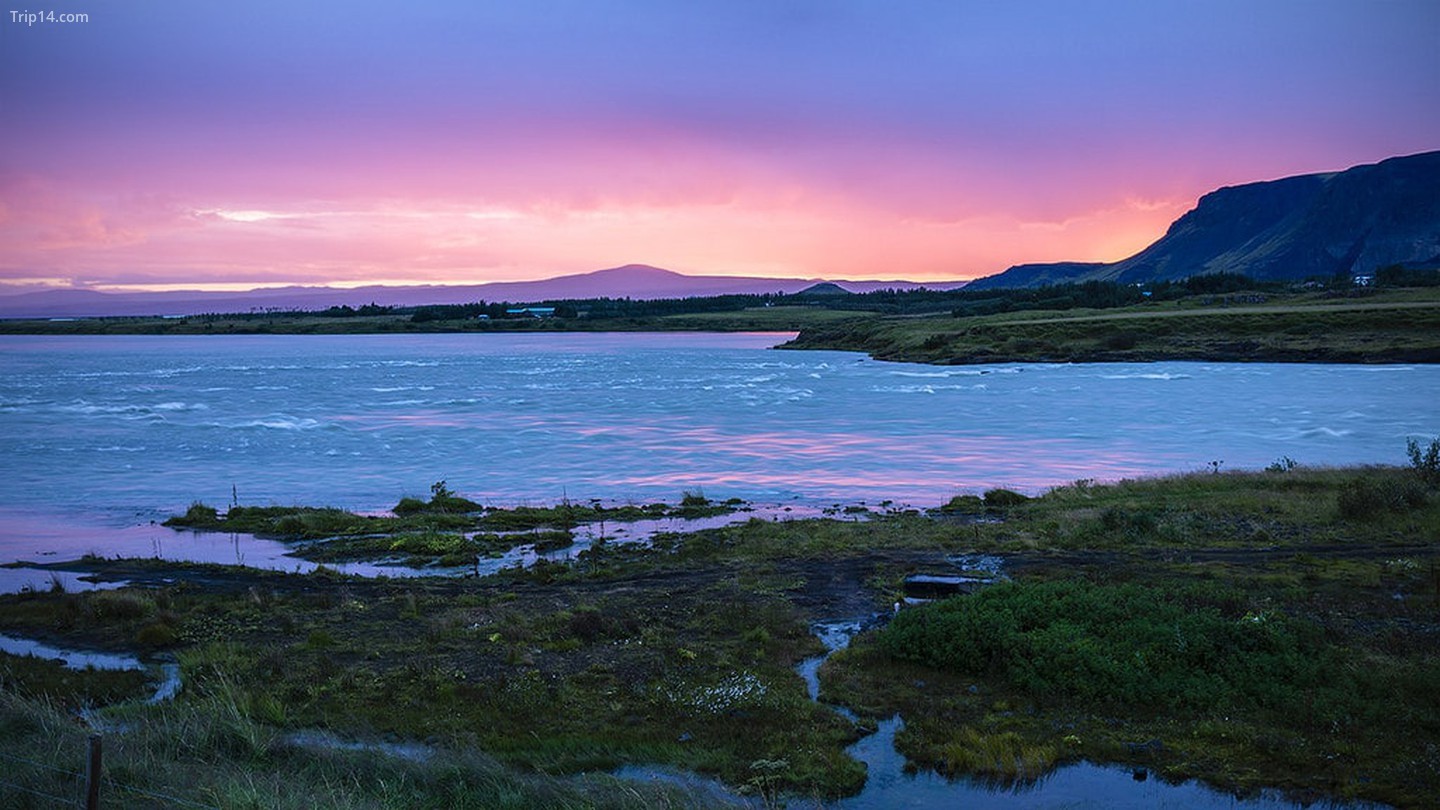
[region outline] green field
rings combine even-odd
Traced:
[[[1199,296],[1184,300],[1103,310],[1030,311],[978,316],[883,317],[809,326],[784,348],[859,350],[879,359],[940,364],[970,364],[1012,362],[1126,362],[1168,360],[1304,362],[1440,362],[1440,292],[1428,289],[1341,299],[1303,295],[1281,296]]]

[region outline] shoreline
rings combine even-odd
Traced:
[[[1249,295],[1201,295],[1107,308],[1042,309],[1035,306],[977,314],[930,312],[902,315],[828,307],[821,301],[804,305],[628,317],[537,318],[518,320],[417,319],[405,313],[333,319],[314,313],[219,314],[166,317],[115,316],[107,317],[0,319],[0,335],[303,335],[685,333],[792,333],[796,336],[778,348],[859,351],[879,360],[934,364],[1155,362],[1168,361],[1311,363],[1440,363],[1440,288],[1399,288],[1390,290]]]

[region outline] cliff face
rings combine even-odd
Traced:
[[[1038,286],[1069,281],[1106,280],[1129,283],[1179,279],[1204,273],[1231,272],[1271,281],[1343,274],[1366,274],[1392,264],[1440,266],[1440,152],[1429,152],[1351,168],[1343,172],[1300,176],[1218,189],[1202,197],[1195,208],[1174,222],[1162,238],[1134,256],[1115,263],[1094,264],[1072,263],[1017,265],[1000,274],[972,282],[971,288]]]

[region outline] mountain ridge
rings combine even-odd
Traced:
[[[1161,238],[1130,258],[1108,263],[1062,262],[1018,265],[972,282],[971,288],[1029,287],[1094,280],[1133,283],[1176,280],[1209,273],[1236,273],[1262,280],[1299,280],[1317,276],[1364,275],[1391,264],[1440,266],[1440,150],[1392,158],[1339,171],[1301,175],[1219,188],[1202,196],[1194,208],[1173,222]]]

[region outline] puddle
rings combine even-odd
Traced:
[[[282,738],[284,743],[296,747],[314,750],[359,751],[378,753],[414,762],[427,762],[436,752],[431,746],[416,742],[362,741],[346,740],[330,732],[321,730],[303,730],[288,734]]]
[[[122,670],[139,670],[145,668],[138,658],[128,655],[102,652],[69,650],[56,647],[35,640],[4,635],[0,635],[0,652],[22,657],[31,656],[47,660],[57,660],[63,662],[65,667],[76,670],[95,669]]]
[[[98,590],[107,590],[122,587],[127,583],[122,581],[110,582],[92,582],[84,579],[90,575],[77,572],[28,568],[0,568],[0,593],[18,593],[35,592],[44,593],[58,590],[69,593]]]
[[[744,797],[734,793],[725,785],[717,780],[681,769],[658,766],[642,766],[628,765],[611,772],[615,778],[631,781],[661,783],[681,790],[693,799],[708,807],[751,808],[763,808],[764,804],[757,798]]]

